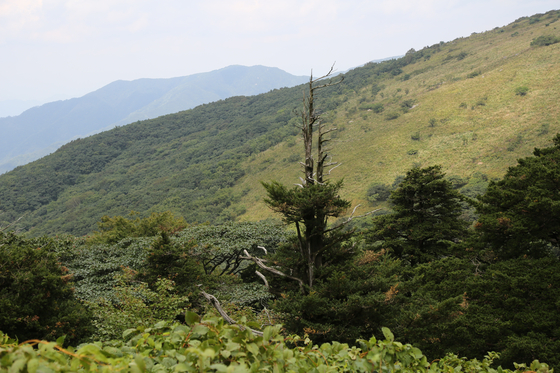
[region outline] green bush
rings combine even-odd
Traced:
[[[558,37],[551,35],[543,35],[536,38],[532,41],[530,45],[533,46],[546,46],[560,42],[560,37]]]
[[[515,89],[515,94],[521,96],[525,96],[529,92],[529,88],[526,86],[520,86]]]
[[[50,250],[54,244],[53,240],[47,238],[35,239],[26,239],[11,233],[4,234],[0,232],[0,330],[22,341],[30,339],[41,339],[54,340],[66,334],[68,343],[77,343],[90,335],[92,330],[90,313],[84,307],[74,296],[71,280],[72,276],[65,267],[60,266],[55,255]]]
[[[479,71],[475,71],[473,72],[472,72],[468,74],[467,73],[467,78],[473,78],[478,76],[482,73]]]
[[[76,371],[101,372],[121,371],[138,373],[151,372],[372,372],[416,372],[420,373],[461,372],[486,373],[496,372],[511,373],[513,371],[493,368],[493,362],[499,355],[491,352],[481,360],[469,360],[450,354],[430,362],[417,347],[395,341],[393,333],[387,328],[382,329],[382,339],[371,338],[358,340],[356,346],[332,342],[319,345],[314,343],[306,336],[282,336],[280,325],[266,327],[261,335],[256,335],[242,325],[228,325],[221,319],[206,316],[201,320],[196,314],[188,313],[188,325],[183,325],[160,322],[149,328],[140,327],[127,330],[121,340],[82,345],[75,349],[62,350],[56,343],[40,342],[38,348],[29,343],[19,345],[0,332],[0,356],[2,363],[1,371],[51,372],[56,371],[72,372]],[[529,366],[520,364],[515,372],[547,373],[551,371],[546,364],[535,361]]]
[[[389,198],[392,189],[388,185],[380,183],[373,183],[368,188],[366,196],[368,201],[374,203],[374,202],[385,201]]]
[[[92,337],[93,341],[106,341],[120,338],[125,330],[139,326],[149,327],[159,321],[171,321],[180,314],[184,314],[189,301],[187,297],[177,295],[175,289],[175,283],[167,278],[158,278],[155,285],[155,291],[149,290],[147,283],[139,282],[134,280],[136,273],[128,269],[122,274],[117,276],[117,286],[115,287],[116,303],[106,299],[102,298],[88,304],[93,313],[93,323],[95,330]]]
[[[396,119],[401,115],[397,112],[389,112],[385,115],[385,119],[388,120],[392,120]]]

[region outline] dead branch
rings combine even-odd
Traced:
[[[255,330],[254,329],[239,325],[224,311],[219,302],[214,296],[205,292],[201,290],[202,295],[207,299],[218,312],[228,323],[232,325],[237,325],[242,331],[246,328],[248,329],[256,335],[260,336],[264,336],[263,332]]]
[[[251,260],[261,268],[267,271],[280,276],[284,277],[289,278],[298,282],[301,290],[302,294],[305,294],[304,285],[303,281],[301,279],[291,276],[288,275],[274,268],[269,267],[264,264],[262,259],[255,257],[251,256],[247,251],[248,250],[244,250],[244,254],[246,255],[240,258],[245,259]]]
[[[361,204],[357,204],[359,205],[355,206],[350,216],[347,220],[336,226],[332,228],[325,230],[324,234],[325,233],[339,229],[349,223],[355,218],[361,218],[369,215],[382,209],[379,209],[373,210],[366,213],[358,216],[354,216],[354,214],[357,208],[361,206]]]
[[[255,272],[257,275],[258,276],[262,279],[264,283],[266,288],[267,288],[268,290],[269,286],[268,282],[266,278],[263,274],[258,271],[255,271]]]

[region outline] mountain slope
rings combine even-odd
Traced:
[[[466,182],[499,177],[521,157],[529,156],[534,148],[550,146],[552,136],[560,130],[560,43],[544,46],[531,46],[531,41],[541,35],[560,37],[560,12],[555,11],[524,18],[504,27],[409,52],[401,59],[363,66],[347,72],[343,84],[320,91],[315,105],[323,110],[325,120],[340,130],[333,134],[333,157],[344,164],[333,172],[333,177],[345,179],[344,197],[366,205],[366,191],[372,182],[391,184],[410,167],[440,164],[449,175]],[[301,176],[298,163],[303,153],[292,109],[300,107],[303,85],[250,97],[236,97],[167,116],[131,124],[67,144],[52,155],[0,176],[0,209],[7,211],[2,217],[4,224],[24,215],[18,226],[32,234],[68,232],[82,235],[95,229],[95,223],[104,215],[124,215],[134,209],[142,213],[169,210],[182,215],[190,222],[263,219],[272,215],[262,202],[264,192],[259,180],[276,180],[291,185]],[[527,87],[527,94],[518,94],[520,87]],[[479,184],[471,184],[471,190],[480,191]]]
[[[169,79],[140,79],[132,81],[116,81],[82,97],[63,101],[59,101],[32,108],[15,117],[0,118],[0,130],[3,135],[0,139],[0,173],[45,155],[74,138],[86,136],[119,125],[123,125],[139,120],[147,119],[192,108],[198,105],[238,95],[254,95],[285,86],[292,86],[302,83],[306,78],[291,75],[279,69],[261,66],[230,66],[216,71]]]

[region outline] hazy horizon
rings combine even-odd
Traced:
[[[557,2],[550,0],[493,0],[464,2],[436,0],[420,2],[409,0],[387,0],[372,2],[353,0],[325,0],[285,1],[281,3],[243,0],[233,2],[224,0],[188,1],[169,0],[161,1],[100,0],[93,2],[82,0],[5,0],[0,3],[0,47],[5,58],[0,61],[1,71],[8,72],[0,75],[0,101],[13,100],[48,102],[51,97],[64,98],[80,97],[116,80],[133,80],[141,78],[171,78],[215,70],[231,65],[276,67],[294,75],[308,75],[312,68],[317,74],[326,71],[334,61],[339,71],[343,71],[370,61],[403,54],[411,48],[419,49],[443,41],[449,41],[511,23],[517,18],[545,12],[558,8]]]

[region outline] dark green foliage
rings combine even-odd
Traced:
[[[359,106],[359,109],[362,110],[370,110],[376,113],[380,113],[383,112],[384,108],[384,105],[380,103],[375,103],[371,104],[363,104]]]
[[[542,149],[535,149],[534,156],[518,160],[518,166],[510,167],[503,179],[497,182],[491,182],[485,195],[479,198],[482,203],[477,209],[481,215],[476,227],[482,234],[483,239],[490,244],[497,255],[502,258],[513,258],[525,255],[536,258],[544,256],[552,250],[556,252],[560,249],[560,196],[559,192],[560,168],[560,134],[554,138],[554,146]]]
[[[386,114],[385,117],[386,120],[392,120],[396,119],[401,115],[397,112],[390,112]]]
[[[102,297],[110,301],[116,301],[113,289],[118,283],[115,277],[122,274],[123,268],[129,268],[133,270],[139,270],[143,266],[147,253],[147,249],[156,238],[125,238],[115,244],[87,244],[83,238],[67,237],[57,237],[53,250],[61,263],[68,268],[73,277],[76,297],[82,300],[94,301]]]
[[[474,78],[482,74],[481,73],[480,71],[474,71],[472,72],[468,74],[467,73],[467,78]]]
[[[336,247],[344,237],[337,234],[336,230],[331,230],[327,228],[328,219],[339,217],[350,206],[350,202],[341,198],[339,194],[342,185],[342,181],[331,183],[327,181],[322,184],[314,184],[303,187],[297,186],[290,189],[276,182],[262,183],[267,193],[266,204],[274,211],[283,215],[283,220],[288,224],[295,224],[298,234],[298,249],[296,255],[301,262],[308,266],[301,274],[308,286],[313,287],[314,271],[320,269],[324,264],[323,257]]]
[[[464,237],[467,223],[459,219],[462,209],[460,202],[464,200],[463,196],[453,189],[451,182],[445,179],[440,166],[432,166],[423,169],[417,168],[408,171],[404,179],[397,189],[391,193],[394,213],[375,218],[373,227],[370,234],[370,240],[377,242],[381,247],[389,249],[392,254],[412,264],[424,263],[451,254],[454,243]]]
[[[398,272],[402,264],[381,252],[365,251],[358,255],[353,255],[346,251],[338,260],[336,266],[325,267],[315,285],[312,293],[304,296],[297,290],[283,290],[281,286],[276,290],[281,293],[274,303],[274,308],[287,316],[281,320],[288,331],[308,334],[314,343],[320,344],[324,342],[335,340],[345,343],[352,343],[358,338],[374,335],[380,335],[381,327],[387,324],[393,309],[393,297],[398,291]]]
[[[391,188],[387,185],[379,183],[374,183],[370,185],[367,191],[367,200],[372,203],[377,202],[386,201],[389,197],[391,193]]]
[[[267,252],[274,252],[277,246],[287,240],[288,234],[283,226],[277,222],[260,221],[262,222],[255,222],[228,223],[214,226],[205,224],[188,227],[179,234],[175,241],[179,244],[184,245],[194,242],[193,253],[201,262],[206,274],[227,275],[237,275],[246,268],[247,262],[238,257],[246,250],[253,255],[264,255],[264,250],[259,247],[264,247]]]
[[[529,92],[529,88],[526,86],[520,86],[515,89],[515,94],[521,96],[525,96]]]
[[[468,55],[468,53],[467,53],[463,51],[459,53],[456,57],[457,60],[460,61],[467,57]]]
[[[148,251],[144,266],[138,273],[137,278],[141,281],[145,282],[153,286],[156,282],[158,278],[167,278],[175,282],[178,294],[188,296],[195,306],[200,307],[202,301],[199,297],[199,289],[197,285],[203,284],[207,287],[211,287],[215,286],[215,278],[208,276],[204,272],[202,262],[199,258],[193,255],[195,244],[192,240],[179,244],[172,242],[167,232],[161,231],[159,237],[153,242]]]
[[[560,43],[560,37],[559,37],[552,35],[542,35],[532,40],[531,45],[533,47],[542,47],[553,44]]]
[[[54,340],[67,334],[66,343],[77,344],[92,333],[91,315],[74,296],[71,281],[72,277],[67,268],[60,266],[55,255],[50,251],[55,242],[51,239],[43,238],[31,240],[23,238],[12,233],[0,233],[0,330],[23,341],[30,339],[43,339]]]
[[[403,110],[405,112],[412,108],[413,108],[415,101],[411,99],[407,100],[404,100],[400,105]]]
[[[447,258],[418,266],[414,271],[414,279],[403,284],[401,292],[410,294],[410,299],[405,296],[396,299],[396,304],[402,311],[402,317],[392,329],[401,338],[418,346],[431,358],[450,352],[480,359],[490,350],[501,352],[499,363],[508,368],[513,368],[513,361],[529,363],[535,359],[548,362],[555,369],[560,366],[560,344],[558,337],[560,330],[560,322],[558,318],[560,293],[560,264],[556,258],[510,260],[496,263],[488,263],[481,258],[473,256],[462,258]]]

